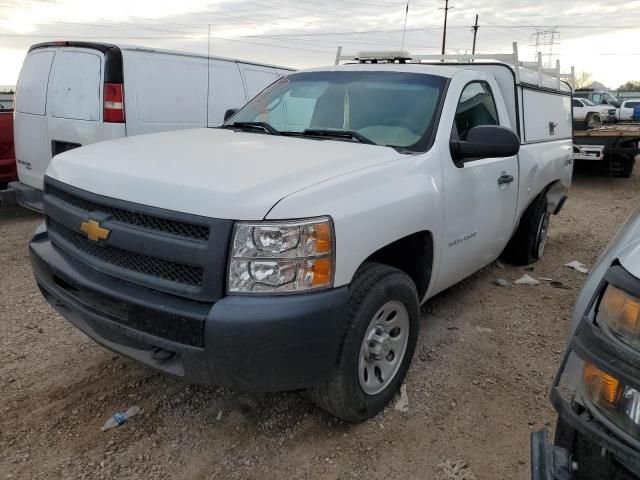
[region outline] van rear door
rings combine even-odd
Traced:
[[[21,182],[35,188],[42,189],[43,174],[51,157],[46,114],[46,100],[48,80],[55,52],[50,50],[35,50],[28,54],[23,64],[17,84],[14,127],[15,149],[19,178]]]
[[[65,151],[84,145],[97,142],[105,139],[102,121],[103,70],[104,56],[101,51],[91,49],[65,48],[56,52],[51,71],[47,96],[47,117],[49,148],[49,156],[46,163],[54,156]]]

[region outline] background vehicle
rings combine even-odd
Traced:
[[[37,231],[30,245],[34,274],[46,300],[77,327],[106,347],[188,380],[244,390],[270,391],[306,388],[321,407],[346,421],[360,421],[379,412],[397,392],[409,367],[418,336],[421,303],[501,256],[516,264],[529,264],[543,255],[550,216],[561,211],[572,177],[571,88],[560,79],[520,67],[515,44],[513,55],[489,56],[497,61],[481,63],[486,56],[359,56],[359,63],[293,73],[262,92],[220,128],[159,133],[92,145],[56,156],[47,172],[44,197],[46,223]],[[172,168],[178,155],[182,168]]]
[[[16,179],[16,166],[14,150],[13,127],[13,91],[8,89],[0,90],[0,190],[2,190],[6,184]]]
[[[616,112],[618,121],[640,121],[640,118],[634,118],[634,112],[637,107],[640,107],[640,99],[631,99],[622,101],[620,106]]]
[[[617,234],[593,268],[578,298],[572,322],[569,345],[551,392],[551,401],[558,414],[554,445],[548,445],[544,431],[532,435],[532,468],[534,480],[637,480],[640,476],[640,211],[636,210]]]
[[[611,92],[607,91],[599,91],[591,89],[585,88],[583,89],[576,89],[573,95],[575,99],[576,98],[585,98],[591,100],[594,104],[601,105],[608,105],[614,107],[620,107],[620,102]]]
[[[574,122],[578,122],[586,128],[592,128],[604,122],[616,121],[616,109],[608,106],[595,105],[594,103],[587,99],[581,98],[572,98],[573,116]]]
[[[599,166],[613,176],[630,177],[635,163],[635,159],[639,152],[638,146],[640,141],[640,124],[625,124],[621,123],[582,131],[574,130],[574,142],[577,152],[574,158],[578,160],[582,160],[598,162]]]
[[[16,190],[18,203],[37,210],[42,210],[41,198],[44,174],[52,157],[65,151],[99,141],[153,132],[220,125],[226,108],[243,104],[268,85],[292,70],[284,68],[242,61],[177,52],[87,42],[56,42],[33,45],[24,62],[17,85],[15,123],[15,145],[19,181],[10,186]]]

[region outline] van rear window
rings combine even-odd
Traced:
[[[98,54],[73,51],[62,51],[57,53],[54,61],[49,83],[47,104],[50,115],[59,118],[94,121],[100,120],[101,107],[100,103],[101,87],[101,58]]]
[[[55,54],[51,51],[31,52],[26,58],[23,64],[18,81],[16,95],[16,111],[24,113],[38,115],[45,115],[46,106],[47,84],[52,62]]]

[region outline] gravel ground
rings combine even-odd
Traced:
[[[564,349],[565,337],[575,298],[586,277],[562,265],[576,259],[590,266],[640,198],[640,177],[614,179],[584,174],[575,176],[570,198],[561,214],[553,218],[545,257],[531,273],[517,267],[492,265],[429,301],[423,309],[422,330],[413,364],[406,380],[410,408],[404,413],[391,408],[359,426],[342,423],[319,411],[302,392],[252,395],[182,383],[99,347],[51,310],[41,297],[32,277],[26,245],[41,217],[14,207],[0,208],[0,349],[3,353],[0,375],[0,478],[101,478],[348,479],[408,478],[448,480],[479,479],[529,479],[529,433],[543,427],[554,428],[554,413],[547,400],[548,390]],[[117,429],[102,433],[100,426],[115,412],[138,404],[143,412]],[[537,286],[516,286],[512,282],[524,274],[561,280],[569,289],[552,288],[547,281]],[[492,284],[497,276],[509,280],[507,288]]]

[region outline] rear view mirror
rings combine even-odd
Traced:
[[[460,163],[483,158],[510,157],[518,154],[520,146],[520,140],[517,134],[505,127],[492,125],[484,125],[471,128],[468,132],[465,140],[450,140],[450,149],[453,160]]]
[[[226,109],[224,116],[224,122],[225,122],[234,115],[236,114],[239,109],[237,108],[232,108],[227,110]]]

